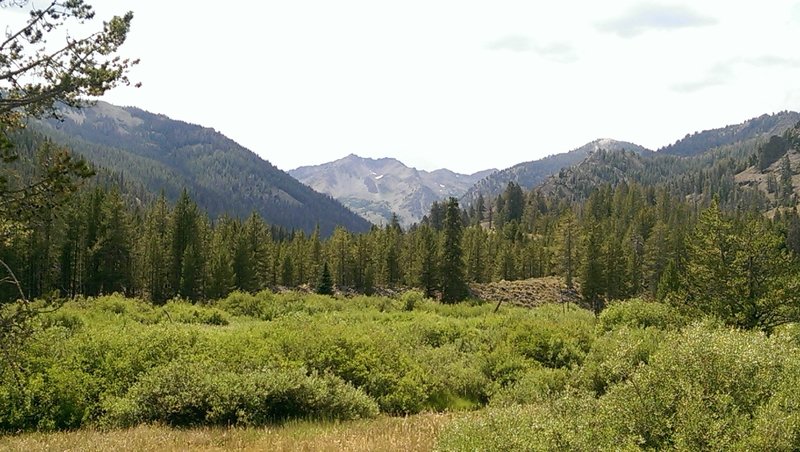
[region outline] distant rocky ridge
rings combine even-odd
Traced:
[[[389,224],[393,214],[397,215],[401,225],[407,226],[419,221],[429,210],[433,202],[452,197],[460,197],[479,180],[496,170],[492,169],[468,175],[456,173],[446,169],[442,169],[430,172],[409,167],[394,158],[371,159],[352,154],[335,161],[315,166],[305,166],[289,171],[290,175],[320,192],[327,193],[361,216],[376,224]]]

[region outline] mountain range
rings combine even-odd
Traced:
[[[289,174],[318,191],[329,194],[357,213],[375,224],[389,224],[394,213],[402,226],[408,226],[419,221],[429,210],[433,202],[452,197],[460,197],[477,182],[497,170],[491,169],[471,174],[459,174],[446,169],[442,169],[430,172],[412,168],[393,158],[370,159],[352,154],[332,162],[314,166],[305,166],[289,171]]]
[[[173,201],[184,188],[212,218],[224,213],[242,217],[256,210],[267,222],[290,229],[313,230],[318,224],[323,235],[329,235],[337,225],[355,232],[365,231],[373,224],[388,224],[395,215],[404,227],[420,221],[433,203],[451,196],[461,198],[465,206],[482,194],[486,198],[497,197],[511,181],[528,190],[536,188],[540,193],[574,199],[583,196],[600,184],[634,181],[645,184],[669,184],[685,195],[701,193],[697,186],[709,178],[703,174],[731,174],[722,183],[740,187],[766,204],[773,202],[777,163],[753,170],[757,153],[771,136],[779,136],[800,121],[800,114],[791,112],[764,115],[737,124],[690,134],[655,152],[633,143],[611,139],[598,139],[570,151],[523,163],[501,170],[490,169],[472,174],[460,174],[444,169],[428,172],[410,167],[393,158],[372,159],[351,155],[329,163],[298,168],[287,173],[213,129],[180,121],[132,107],[119,107],[99,101],[95,106],[78,110],[65,109],[61,120],[34,121],[29,128],[69,147],[96,165],[113,173],[128,186],[136,186],[135,194],[156,196],[160,191]],[[798,157],[789,152],[791,166],[796,166]]]
[[[120,107],[98,101],[94,106],[81,109],[64,109],[61,120],[36,121],[29,128],[69,147],[94,164],[118,174],[127,182],[152,193],[164,192],[167,198],[174,201],[185,187],[196,202],[213,218],[224,213],[241,217],[257,212],[270,224],[311,232],[318,224],[323,235],[329,235],[337,225],[353,231],[367,231],[370,223],[349,210],[328,195],[321,194],[302,184],[264,159],[213,129],[180,121],[132,107]]]
[[[329,194],[353,210],[374,223],[387,223],[394,212],[405,226],[419,220],[429,209],[433,202],[452,196],[459,197],[464,205],[470,204],[481,195],[489,199],[496,197],[505,190],[509,182],[514,182],[527,191],[542,186],[542,192],[575,196],[577,192],[585,192],[600,183],[615,183],[626,180],[635,180],[640,173],[650,175],[639,179],[653,180],[652,174],[661,174],[667,179],[683,174],[691,167],[698,165],[712,166],[714,158],[727,155],[727,151],[753,152],[764,139],[782,133],[800,120],[800,114],[786,111],[771,115],[766,114],[737,124],[690,134],[655,152],[635,143],[607,138],[598,139],[570,151],[551,155],[541,159],[524,162],[499,171],[489,170],[471,175],[457,175],[445,169],[429,173],[411,168],[394,159],[367,159],[352,155],[329,163],[292,170],[290,174],[319,191]],[[696,157],[714,149],[722,150],[704,161],[678,162],[677,159]]]

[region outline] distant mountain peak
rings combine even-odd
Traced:
[[[452,196],[459,197],[478,180],[493,170],[482,171],[472,175],[460,174],[444,168],[429,172],[411,167],[392,157],[370,158],[350,154],[345,157],[325,164],[299,167],[289,172],[292,176],[319,191],[330,195],[375,224],[388,224],[393,214],[397,214],[402,225],[407,226],[419,221],[429,210],[433,202]]]

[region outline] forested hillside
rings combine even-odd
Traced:
[[[539,160],[520,163],[509,168],[495,172],[477,182],[462,198],[468,203],[475,201],[480,194],[487,198],[492,198],[503,192],[509,182],[513,182],[528,190],[538,186],[550,176],[557,173],[561,170],[581,162],[600,149],[608,151],[626,150],[641,154],[647,154],[652,152],[641,146],[631,143],[609,139],[598,139],[571,151],[552,155]]]
[[[599,186],[605,184],[615,185],[622,182],[633,182],[656,188],[663,188],[673,195],[686,200],[697,206],[707,205],[715,194],[726,208],[759,211],[765,212],[780,206],[794,206],[796,202],[794,195],[800,187],[800,179],[793,182],[798,171],[795,154],[799,146],[797,137],[800,132],[799,121],[796,126],[770,137],[758,136],[715,148],[707,152],[691,156],[681,157],[660,152],[643,155],[624,151],[597,151],[579,164],[562,170],[535,189],[544,195],[574,199],[585,199]]]
[[[179,121],[131,107],[122,108],[99,101],[94,107],[77,110],[70,109],[63,111],[63,121],[53,120],[31,123],[30,128],[52,138],[95,164],[114,172],[156,195],[163,190],[168,200],[173,203],[185,187],[202,209],[214,216],[225,214],[244,218],[255,210],[270,223],[291,229],[301,229],[309,233],[319,224],[323,235],[329,235],[338,224],[354,231],[367,231],[369,223],[351,212],[329,196],[317,193],[215,130]]]
[[[800,120],[800,113],[789,111],[785,111],[775,114],[766,114],[746,121],[742,123],[690,134],[672,144],[659,149],[658,152],[668,154],[683,156],[693,156],[718,147],[729,145],[742,141],[746,141],[755,138],[767,139],[773,135],[780,135],[786,130],[790,128]]]

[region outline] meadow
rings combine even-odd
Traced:
[[[160,306],[116,295],[70,300],[54,312],[39,317],[37,331],[26,348],[17,351],[13,365],[4,360],[0,385],[0,448],[16,450],[156,450],[173,449],[370,450],[459,450],[714,449],[725,450],[764,449],[793,450],[800,446],[800,329],[789,324],[768,335],[735,329],[691,311],[664,304],[637,300],[613,303],[597,317],[580,307],[551,304],[531,309],[476,301],[446,306],[412,291],[395,297],[338,298],[302,293],[236,292],[217,302],[193,304],[177,299]]]

